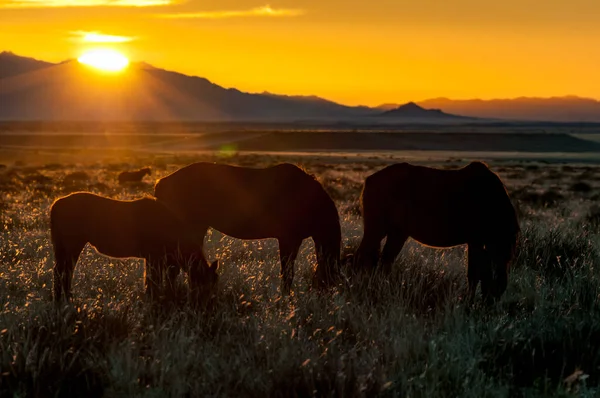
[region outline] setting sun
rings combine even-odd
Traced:
[[[99,49],[88,51],[78,58],[78,61],[83,64],[105,71],[116,72],[123,70],[129,65],[129,61],[127,57],[118,51],[109,49]]]

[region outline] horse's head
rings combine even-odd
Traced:
[[[315,246],[317,254],[317,267],[312,284],[321,287],[327,287],[336,283],[338,279],[339,273],[342,237],[338,213],[334,203],[324,191],[324,201],[328,202],[327,211],[323,211],[318,215],[319,225],[315,228],[315,232],[312,236]]]
[[[331,246],[325,246],[317,252],[317,266],[316,271],[313,277],[313,287],[326,288],[336,283],[337,277],[339,276],[340,266],[340,258],[339,245],[333,245]]]
[[[489,293],[493,299],[499,299],[505,291],[507,287],[508,281],[508,269],[507,264],[497,260],[499,259],[492,258],[491,264],[492,270],[492,279],[489,285]]]

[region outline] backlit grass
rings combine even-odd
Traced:
[[[305,242],[298,257],[292,297],[281,297],[277,246],[275,241],[240,241],[211,230],[206,242],[208,259],[221,259],[220,289],[214,309],[199,312],[183,304],[157,309],[143,301],[142,261],[121,261],[101,256],[86,248],[75,271],[73,304],[57,308],[50,302],[53,256],[49,240],[48,209],[55,198],[80,189],[124,199],[151,193],[154,180],[189,162],[216,158],[206,157],[145,157],[123,161],[109,160],[91,164],[14,164],[0,170],[0,381],[0,396],[301,396],[460,396],[469,397],[544,396],[597,396],[600,373],[600,258],[598,210],[593,206],[600,193],[600,170],[593,167],[513,164],[492,165],[505,181],[521,216],[522,235],[519,254],[513,265],[506,294],[495,308],[465,308],[466,281],[464,248],[433,250],[408,241],[389,278],[378,275],[349,278],[325,295],[310,289],[312,268],[316,264],[312,242]],[[339,206],[346,251],[358,246],[362,232],[357,203],[363,178],[394,159],[354,162],[250,155],[228,157],[229,163],[262,166],[285,161],[301,161],[306,170],[318,176]],[[120,186],[115,179],[120,171],[148,165],[154,170],[141,184]],[[458,162],[439,165],[455,167]]]

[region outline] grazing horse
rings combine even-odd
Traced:
[[[209,266],[204,256],[202,244],[168,207],[153,198],[144,198],[128,201],[116,200],[85,192],[77,192],[56,200],[50,209],[51,237],[55,255],[54,276],[54,299],[58,302],[64,295],[67,300],[71,297],[71,283],[74,269],[81,252],[86,244],[90,243],[99,253],[116,258],[145,258],[145,273],[146,295],[154,299],[158,298],[163,282],[163,274],[166,273],[168,293],[172,294],[173,284],[180,270],[185,269],[189,276],[190,289],[194,294],[212,294],[217,282],[217,261]]]
[[[118,180],[120,184],[124,184],[130,182],[134,183],[138,183],[142,181],[143,177],[151,174],[151,169],[148,167],[135,171],[125,171],[121,172],[118,176]]]
[[[473,300],[477,285],[481,280],[483,299],[499,298],[506,289],[508,276],[508,265],[513,256],[520,229],[514,207],[500,178],[481,162],[473,162],[463,168],[455,170],[443,170],[403,163],[389,166],[367,177],[361,196],[361,204],[364,228],[364,235],[357,253],[357,264],[368,267],[374,267],[380,258],[384,270],[389,271],[408,236],[423,244],[434,247],[450,247],[463,244],[468,244],[468,283],[470,300]],[[380,255],[380,243],[387,236],[383,251]]]
[[[337,272],[341,247],[341,232],[338,212],[334,202],[315,178],[294,165],[286,163],[266,168],[251,168],[201,162],[189,165],[157,181],[154,195],[167,205],[183,219],[187,220],[197,227],[203,237],[209,227],[236,238],[247,239],[277,238],[279,243],[282,283],[282,292],[286,294],[290,292],[294,274],[294,262],[304,238],[312,237],[315,244],[318,263],[312,283],[321,287],[331,284]]]

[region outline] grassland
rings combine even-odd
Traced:
[[[417,397],[598,396],[600,376],[600,210],[594,206],[600,197],[600,166],[493,161],[490,165],[505,181],[520,216],[523,232],[519,253],[513,265],[507,292],[496,308],[465,308],[466,281],[464,248],[433,250],[411,241],[405,246],[390,278],[378,276],[350,280],[324,295],[310,289],[310,278],[315,261],[312,243],[307,240],[300,251],[292,297],[280,297],[277,242],[234,240],[212,230],[207,239],[208,260],[221,259],[220,289],[214,309],[198,312],[183,303],[157,311],[143,301],[142,262],[107,259],[86,248],[75,271],[73,304],[57,308],[50,302],[53,255],[49,240],[48,209],[55,197],[82,189],[122,199],[152,193],[152,181],[192,161],[215,160],[250,166],[264,166],[284,161],[299,162],[322,182],[339,206],[346,251],[356,247],[362,234],[357,199],[365,176],[399,159],[387,156],[363,158],[241,155],[224,158],[212,155],[190,156],[123,155],[111,158],[64,158],[54,162],[12,161],[0,169],[0,396],[231,396],[274,397],[301,396],[406,396]],[[150,165],[154,174],[140,184],[121,187],[115,181],[119,171]],[[427,163],[441,167],[458,167],[466,162],[455,159]]]

